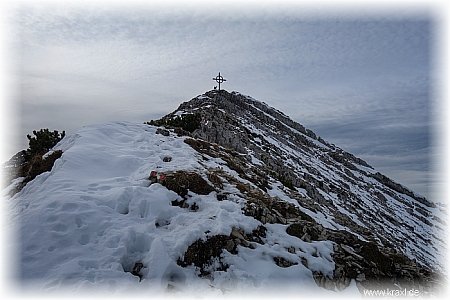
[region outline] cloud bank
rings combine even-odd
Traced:
[[[223,88],[248,94],[279,109],[327,140],[364,159],[386,174],[423,195],[430,195],[430,182],[434,175],[430,161],[432,152],[432,130],[437,126],[432,107],[433,72],[432,65],[435,24],[431,15],[426,14],[395,18],[391,16],[317,16],[258,13],[253,14],[209,13],[207,9],[185,11],[180,8],[174,12],[149,6],[121,9],[26,5],[17,9],[11,17],[13,42],[10,46],[14,54],[11,75],[18,81],[16,102],[20,104],[19,118],[23,127],[17,138],[17,150],[26,147],[25,135],[35,129],[46,127],[70,132],[84,125],[112,120],[144,121],[161,116],[173,110],[182,102],[211,89],[215,83],[210,79],[219,71],[228,79]]]

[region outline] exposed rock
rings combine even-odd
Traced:
[[[228,197],[226,193],[218,193],[217,196],[217,200],[220,201],[226,200]]]
[[[335,281],[331,278],[319,272],[313,272],[313,277],[318,286],[320,286],[328,290],[336,291],[336,285]]]
[[[403,186],[397,183],[396,183],[386,176],[378,172],[375,173],[370,176],[374,178],[383,184],[387,186],[395,191],[405,194],[413,198],[419,202],[429,207],[436,207],[435,204],[429,201],[422,197],[415,195],[414,193]]]
[[[318,285],[331,290],[341,290],[347,287],[352,279],[362,283],[363,287],[379,287],[387,284],[392,285],[398,285],[408,287],[414,286],[428,289],[437,281],[434,275],[408,258],[403,254],[393,249],[384,247],[382,249],[375,243],[361,241],[356,237],[350,233],[343,231],[337,231],[326,228],[312,221],[300,221],[287,227],[286,232],[303,240],[309,242],[316,240],[329,240],[335,242],[333,257],[336,265],[334,275],[332,278],[327,277],[322,274],[318,273],[314,276]]]
[[[47,172],[51,170],[56,160],[61,157],[63,152],[61,150],[57,150],[45,157],[41,156],[36,156],[32,159],[29,170],[28,171],[26,177],[26,181],[30,181],[32,180],[37,176],[45,172]]]
[[[25,177],[28,170],[29,165],[28,164],[30,159],[29,155],[30,156],[26,150],[22,150],[17,153],[10,158],[2,167],[5,178],[9,181],[19,177]]]
[[[178,264],[181,266],[193,265],[199,268],[200,275],[204,276],[209,274],[208,268],[214,259],[219,257],[224,249],[230,248],[230,244],[229,241],[232,240],[229,236],[221,235],[216,235],[218,236],[213,236],[204,241],[202,240],[198,240],[188,247],[183,257],[178,260]],[[235,254],[235,246],[228,251]],[[222,268],[225,269],[229,266],[222,264]]]
[[[361,273],[357,275],[355,279],[357,281],[361,282],[366,280],[365,274],[363,273]]]
[[[215,187],[219,189],[223,189],[223,185],[222,181],[219,176],[211,172],[207,174],[208,178],[208,179]]]
[[[172,206],[177,206],[181,208],[187,209],[191,208],[190,207],[188,203],[187,204],[185,199],[179,200],[178,199],[176,200],[171,201]]]
[[[221,201],[233,199],[232,195],[222,189],[230,185],[239,191],[238,196],[245,199],[242,208],[244,214],[258,220],[263,224],[287,224],[286,232],[306,242],[331,241],[335,243],[333,258],[336,267],[333,276],[318,273],[314,275],[319,285],[332,290],[343,290],[352,279],[357,281],[359,287],[389,283],[404,286],[412,285],[421,289],[430,287],[429,281],[435,283],[438,272],[430,261],[430,248],[444,241],[432,232],[445,223],[429,209],[437,206],[376,171],[364,161],[317,136],[310,130],[269,106],[239,93],[217,92],[212,91],[184,103],[164,120],[175,120],[175,115],[198,115],[200,120],[198,128],[191,132],[185,142],[202,155],[203,160],[218,159],[224,161],[226,167],[237,173],[236,177],[220,170],[208,170],[208,180],[217,192],[217,199]],[[232,249],[238,245],[250,247],[255,241],[264,242],[264,237],[250,238],[241,231],[234,231],[223,248]],[[422,229],[419,233],[411,224],[421,224]],[[278,264],[288,266],[281,258],[276,258]],[[295,253],[297,249],[288,247],[290,253]],[[290,198],[287,202],[282,194]],[[333,226],[342,230],[332,230]]]
[[[235,250],[237,245],[236,244],[233,240],[229,239],[231,240],[227,240],[224,248],[225,249],[229,252],[231,253],[232,252]]]
[[[198,211],[199,209],[199,207],[195,201],[192,205],[190,205],[189,209],[192,211]]]
[[[34,156],[31,160],[23,165],[19,166],[21,175],[25,177],[21,183],[12,191],[12,195],[13,195],[22,190],[24,186],[35,178],[42,173],[51,171],[56,160],[62,156],[63,152],[61,150],[57,150],[50,153],[49,155],[45,156],[38,154]]]
[[[234,228],[233,229],[231,233],[231,236],[236,238],[240,240],[245,240],[243,236],[239,231],[238,229]]]
[[[245,239],[249,241],[254,242],[261,244],[263,244],[266,237],[267,228],[261,225],[260,225],[249,234],[245,234],[244,232],[245,238]]]
[[[171,162],[172,161],[172,157],[170,156],[166,156],[164,157],[163,158],[163,162]]]
[[[302,221],[300,220],[296,223],[292,224],[287,227],[286,232],[291,235],[297,237],[301,239],[309,242],[312,240],[316,241],[325,239],[328,236],[324,236],[323,231],[324,233],[324,228],[320,225],[314,223],[310,221]]]
[[[274,262],[280,267],[285,268],[293,266],[299,264],[296,262],[292,262],[282,257],[276,256],[278,257],[273,257]]]
[[[139,277],[139,281],[141,281],[143,277],[143,274],[142,276],[141,271],[144,267],[143,263],[139,262],[136,262],[131,272],[132,275]]]
[[[156,133],[156,134],[160,134],[164,136],[169,136],[170,134],[169,130],[161,128],[157,128]]]
[[[168,189],[173,191],[185,199],[187,198],[188,190],[201,195],[206,195],[214,191],[214,188],[208,184],[206,180],[202,178],[199,174],[193,172],[181,171],[166,174],[164,184]]]
[[[442,264],[434,258],[445,243],[445,238],[441,236],[446,221],[434,214],[444,209],[372,169],[366,162],[315,135],[312,131],[290,119],[282,113],[261,102],[240,94],[223,91],[208,93],[183,104],[174,112],[159,120],[151,121],[150,125],[165,126],[156,129],[157,135],[170,136],[172,131],[179,136],[186,136],[183,141],[195,150],[195,171],[171,171],[175,164],[156,165],[150,175],[150,183],[161,184],[178,195],[168,200],[185,211],[168,207],[156,207],[147,221],[147,210],[155,208],[159,199],[137,199],[129,196],[129,191],[134,190],[134,184],[119,199],[121,209],[115,209],[121,219],[137,216],[137,225],[148,221],[149,228],[158,227],[157,231],[172,234],[171,230],[178,224],[190,224],[179,219],[189,216],[212,225],[220,215],[220,230],[194,230],[195,240],[177,261],[180,266],[195,266],[200,276],[212,276],[213,272],[228,270],[224,257],[263,250],[266,263],[283,268],[290,268],[300,262],[311,271],[317,284],[329,290],[343,290],[355,279],[358,289],[386,287],[412,287],[428,292],[439,280]],[[129,250],[133,252],[122,264],[124,270],[142,279],[147,275],[143,261],[151,245],[151,239],[130,238]],[[62,153],[55,152],[47,157],[40,156],[21,172],[30,180],[45,170],[51,170],[53,163]],[[176,146],[180,146],[178,139],[172,135],[171,139],[156,137],[157,142],[176,141]],[[175,149],[173,156],[161,156],[162,161],[168,163],[177,158]],[[233,224],[224,225],[223,218],[229,217]],[[173,218],[173,213],[181,212],[181,218]],[[18,155],[15,159],[20,166],[22,157]],[[330,268],[318,268],[323,262]],[[287,235],[278,231],[285,227]],[[162,188],[155,185],[148,190]]]

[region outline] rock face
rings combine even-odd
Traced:
[[[163,125],[181,135],[190,136],[184,141],[204,156],[204,160],[211,158],[221,158],[246,184],[218,170],[211,170],[207,177],[217,192],[217,200],[227,199],[227,192],[221,190],[223,181],[232,184],[246,200],[243,212],[264,224],[286,224],[288,234],[307,242],[316,241],[331,241],[335,244],[333,258],[335,265],[333,276],[314,273],[315,283],[328,289],[341,290],[355,280],[360,289],[384,286],[400,287],[415,287],[421,290],[429,290],[439,282],[439,274],[443,271],[442,258],[444,243],[441,237],[445,224],[439,216],[443,209],[373,169],[368,163],[323,140],[310,130],[292,120],[281,112],[250,97],[235,92],[212,91],[181,104],[177,110],[152,124]],[[203,241],[195,241],[180,261],[180,265],[195,264],[204,276],[213,265],[208,258],[220,257],[221,249],[236,251],[235,244],[231,236],[216,237]],[[189,123],[189,131],[173,125],[188,119],[196,120],[195,126]],[[289,267],[292,263],[281,257],[274,259],[279,267]],[[204,253],[203,248],[212,253],[206,258],[195,255],[196,251]],[[218,263],[219,268],[226,269],[226,265]],[[206,187],[210,192],[209,183]]]

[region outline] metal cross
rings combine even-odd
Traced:
[[[219,84],[219,89],[218,89],[220,92],[220,86],[222,82],[223,84],[223,82],[227,80],[225,79],[221,76],[220,72],[219,71],[218,77],[217,75],[215,78],[211,78],[214,80]]]

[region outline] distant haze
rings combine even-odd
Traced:
[[[434,173],[431,163],[433,148],[431,137],[438,120],[433,115],[433,76],[432,64],[436,34],[433,15],[427,12],[396,17],[392,15],[341,15],[337,13],[309,15],[295,7],[277,10],[231,8],[220,11],[179,7],[175,9],[147,6],[100,7],[90,6],[34,5],[30,2],[15,9],[10,19],[12,31],[11,36],[12,69],[8,75],[16,80],[14,103],[20,103],[18,117],[22,127],[15,137],[17,143],[9,154],[27,147],[26,135],[34,129],[45,128],[65,130],[70,134],[81,126],[113,120],[125,120],[141,122],[160,117],[174,110],[182,102],[213,88],[212,78],[219,72],[227,79],[222,88],[247,94],[280,110],[328,141],[362,158],[380,171],[422,195],[429,196]]]

